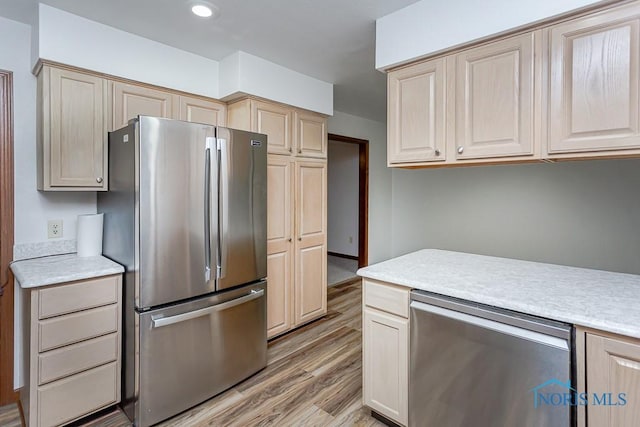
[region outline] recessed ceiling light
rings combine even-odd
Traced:
[[[213,12],[212,8],[206,5],[202,4],[194,4],[191,9],[194,14],[200,17],[202,17],[207,18],[212,16]]]

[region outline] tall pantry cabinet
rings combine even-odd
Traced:
[[[267,242],[268,262],[267,319],[268,337],[273,337],[324,315],[327,310],[327,159],[327,142],[326,119],[321,115],[274,103],[252,98],[247,98],[228,104],[228,127],[263,133],[268,136],[268,197]]]

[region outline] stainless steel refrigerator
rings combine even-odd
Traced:
[[[103,254],[124,266],[123,409],[136,426],[149,426],[187,409],[223,391],[266,366],[266,135],[200,124],[144,116],[140,116],[125,127],[109,134],[109,191],[98,194],[98,212],[104,212]]]

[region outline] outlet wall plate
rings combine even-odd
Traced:
[[[59,238],[63,237],[63,222],[60,218],[59,220],[49,220],[48,223],[48,238],[50,239],[55,238]]]

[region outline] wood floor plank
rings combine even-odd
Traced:
[[[327,316],[270,342],[268,349],[268,367],[229,390],[160,424],[159,427],[255,427],[259,426],[292,427],[306,426],[315,427],[341,427],[345,426],[380,427],[385,426],[370,416],[370,411],[362,406],[361,282],[357,282],[334,286],[328,290],[328,311]],[[91,421],[77,424],[86,427],[123,427],[131,424],[119,410]],[[21,426],[19,411],[15,406],[0,408],[0,425],[15,427]]]

